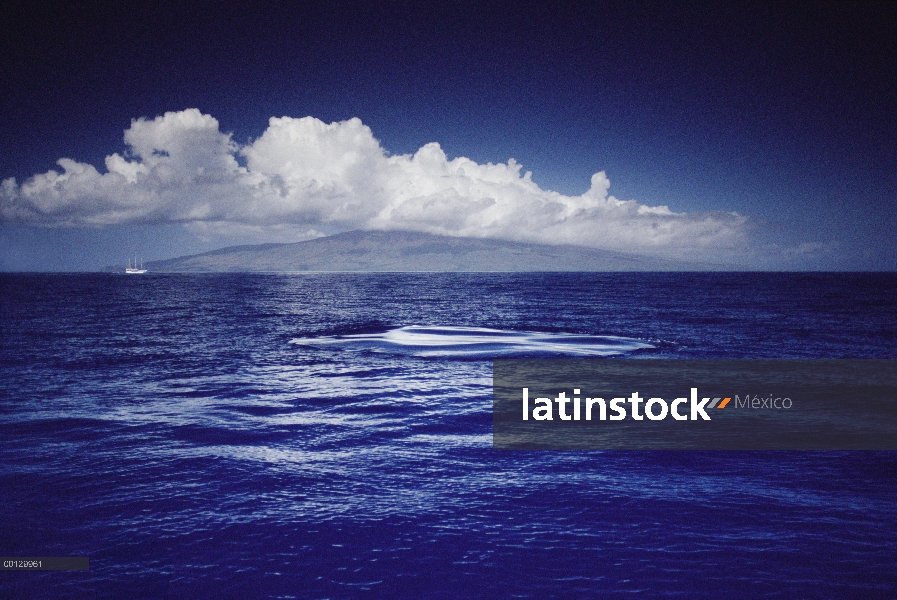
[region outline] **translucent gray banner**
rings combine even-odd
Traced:
[[[89,557],[3,557],[0,560],[0,570],[89,570]]]
[[[897,450],[897,360],[625,360],[603,359],[497,359],[493,361],[493,448],[498,449],[627,449],[866,450]]]

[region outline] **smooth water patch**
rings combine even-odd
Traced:
[[[428,357],[488,357],[527,354],[581,356],[611,356],[655,347],[643,341],[626,337],[502,330],[488,328],[456,326],[452,327],[412,325],[389,330],[381,333],[340,335],[293,339],[290,343],[313,346],[334,344],[366,348],[385,352]]]

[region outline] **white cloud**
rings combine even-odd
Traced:
[[[296,224],[254,225],[230,222],[196,221],[185,225],[185,229],[194,235],[203,242],[212,243],[224,240],[233,245],[271,243],[289,243],[308,240],[327,236],[326,234],[304,225]]]
[[[335,231],[352,229],[415,230],[441,234],[551,243],[566,243],[626,251],[689,257],[721,257],[745,243],[747,220],[741,215],[724,213],[676,214],[664,206],[650,206],[609,196],[610,183],[603,171],[593,175],[589,191],[578,197],[540,189],[512,158],[505,164],[480,164],[461,156],[450,161],[437,143],[426,144],[414,154],[390,156],[359,119],[327,124],[313,118],[272,118],[263,136],[242,147],[220,130],[217,120],[193,108],[148,120],[138,119],[123,133],[129,152],[106,157],[104,174],[91,165],[64,158],[57,161],[61,169],[37,175],[20,184],[9,178],[0,186],[0,213],[4,221],[52,226],[103,225],[135,223],[183,223],[199,234],[227,230],[269,239],[265,232],[307,239],[321,230]],[[237,156],[245,157],[245,168],[238,163]]]

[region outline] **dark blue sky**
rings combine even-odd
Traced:
[[[614,196],[683,211],[737,211],[759,223],[758,240],[821,244],[830,250],[802,266],[810,268],[896,269],[897,223],[897,3],[701,4],[606,4],[364,3],[341,2],[165,5],[156,3],[87,7],[12,2],[4,4],[1,39],[3,92],[0,99],[0,178],[15,177],[20,183],[66,156],[102,168],[104,156],[123,151],[122,131],[135,119],[193,107],[211,115],[242,144],[262,135],[271,116],[313,116],[328,123],[358,116],[391,154],[412,153],[428,142],[438,141],[449,157],[466,156],[479,163],[518,160],[541,187],[574,196],[586,192],[592,173],[605,170]],[[139,235],[129,228],[87,232],[25,229],[7,223],[0,244],[4,268],[88,268],[124,251],[119,238]],[[147,259],[201,248],[167,226],[158,234],[178,243],[157,242],[142,250]]]

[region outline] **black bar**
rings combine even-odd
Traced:
[[[29,570],[33,571],[42,570],[89,570],[89,557],[3,557],[0,561],[0,570]]]

